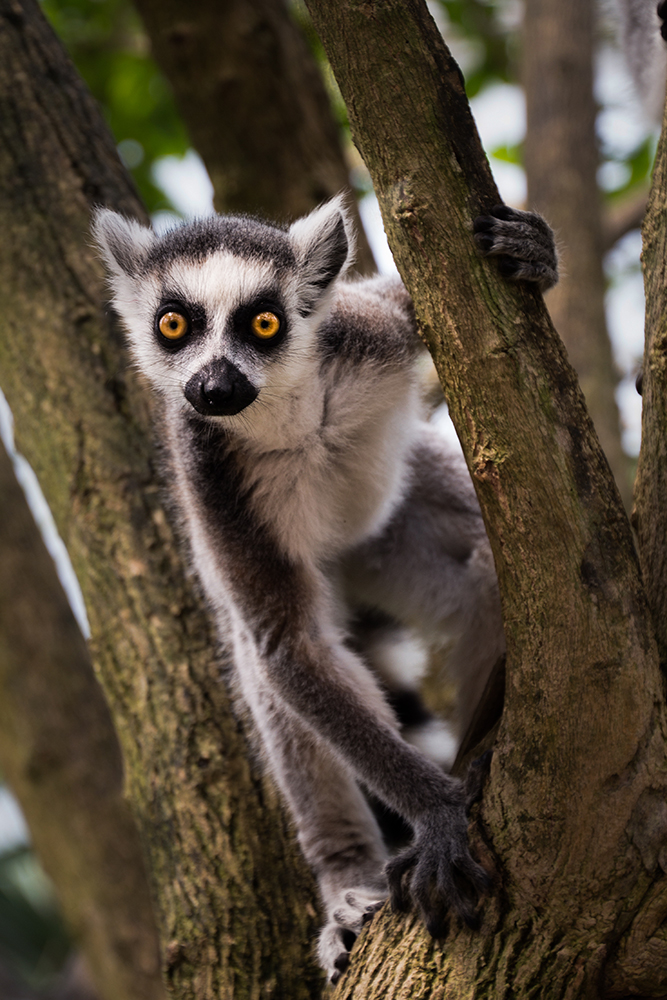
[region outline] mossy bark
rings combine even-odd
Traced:
[[[621,446],[618,410],[614,394],[618,380],[606,325],[604,294],[602,211],[597,176],[599,162],[595,121],[597,111],[593,91],[593,59],[596,4],[591,0],[527,0],[524,11],[523,40],[523,77],[527,106],[527,127],[524,147],[529,207],[544,214],[557,234],[561,255],[561,281],[547,296],[550,313],[578,376],[588,409],[628,511],[632,498],[631,465]]]
[[[104,696],[92,670],[88,650],[57,577],[56,570],[35,523],[4,447],[0,442],[0,711],[0,765],[26,815],[36,850],[56,886],[66,919],[86,957],[102,1000],[159,1000],[165,996],[160,967],[157,932],[136,826],[122,792],[122,764],[120,750]]]
[[[499,574],[508,649],[505,706],[477,826],[480,855],[497,871],[497,889],[484,908],[479,934],[453,926],[443,946],[425,941],[422,930],[390,954],[377,935],[393,935],[395,917],[378,920],[340,989],[340,997],[404,996],[409,982],[412,996],[597,996],[616,989],[609,962],[630,946],[631,929],[653,899],[652,946],[662,952],[661,924],[667,912],[667,880],[664,875],[666,766],[664,705],[655,639],[627,518],[583,401],[578,382],[537,292],[503,283],[491,262],[476,255],[470,223],[499,201],[466,101],[461,77],[422,0],[309,0],[308,4],[346,101],[355,139],[372,175],[394,257],[413,298],[422,333],[434,356],[483,511]],[[665,994],[664,963],[645,969],[644,995]],[[365,975],[370,962],[384,970],[371,983]]]
[[[198,999],[282,996],[298,999],[318,995],[321,979],[310,954],[316,920],[312,882],[296,849],[275,796],[253,762],[240,725],[231,713],[223,680],[225,653],[216,654],[216,642],[201,602],[184,570],[163,504],[153,445],[149,396],[129,370],[121,335],[105,314],[104,278],[88,237],[90,205],[99,203],[142,218],[143,213],[101,117],[33,0],[1,0],[0,11],[0,279],[4,299],[0,335],[0,381],[15,415],[17,446],[34,467],[80,579],[92,632],[90,651],[110,707],[124,754],[126,789],[141,834],[155,898],[167,979],[175,996]]]
[[[193,143],[204,160],[214,187],[217,211],[254,214],[285,223],[307,213],[323,201],[349,187],[349,171],[342,152],[339,133],[319,69],[284,0],[201,0],[196,5],[183,0],[134,0],[151,40],[152,54],[171,83],[177,103]],[[372,255],[357,215],[357,269],[363,273],[375,271]],[[350,197],[350,206],[356,215],[354,199]]]

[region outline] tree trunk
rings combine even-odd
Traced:
[[[194,5],[183,0],[134,0],[151,40],[152,54],[170,82],[193,144],[203,159],[214,187],[216,209],[221,212],[248,213],[283,222],[290,221],[311,211],[316,205],[349,187],[349,174],[341,149],[340,140],[320,71],[284,0],[205,0]],[[358,249],[357,269],[366,274],[375,270],[372,254],[357,214]]]
[[[36,850],[56,886],[66,918],[87,957],[102,1000],[159,1000],[165,996],[160,970],[157,934],[137,831],[128,806],[122,797],[122,767],[120,751],[105,699],[93,673],[86,645],[60,586],[55,569],[14,474],[9,456],[0,442],[0,495],[2,502],[0,532],[0,765],[25,813]]]
[[[646,324],[642,395],[642,438],[635,491],[635,520],[642,570],[654,621],[662,669],[667,672],[667,458],[667,297],[667,131],[663,118],[663,128],[656,156],[651,193],[643,228],[643,262],[646,297]]]
[[[601,204],[597,181],[599,162],[595,127],[596,107],[593,92],[593,66],[595,7],[593,0],[528,0],[524,12],[523,43],[523,74],[527,105],[525,156],[529,207],[544,214],[556,231],[561,252],[561,281],[548,295],[549,310],[555,326],[564,341],[571,362],[577,372],[586,403],[625,504],[630,509],[632,493],[630,461],[621,448],[618,411],[614,393],[618,381],[606,325],[604,305],[603,240]]]
[[[651,937],[667,913],[667,884],[661,866],[665,858],[665,720],[656,646],[629,525],[574,375],[537,292],[503,283],[491,262],[479,260],[471,236],[471,220],[499,201],[476,133],[460,75],[421,0],[345,0],[308,2],[348,108],[354,136],[373,178],[394,257],[414,300],[419,323],[436,362],[480,500],[499,574],[508,647],[506,701],[478,823],[479,853],[496,868],[497,889],[484,908],[480,933],[452,926],[443,947],[426,940],[425,931],[410,922],[399,937],[397,917],[377,920],[340,990],[340,996],[375,997],[420,996],[461,996],[598,996],[610,956],[633,947],[631,929],[643,920]],[[646,974],[649,996],[665,994],[665,964],[656,963]]]
[[[160,497],[151,444],[149,399],[129,370],[121,336],[105,316],[102,268],[90,252],[88,233],[90,204],[103,204],[142,218],[142,211],[103,122],[33,0],[1,0],[0,5],[0,227],[0,285],[3,289],[3,322],[0,326],[0,368],[3,389],[15,415],[17,444],[35,469],[82,585],[92,632],[90,650],[116,725],[124,755],[127,790],[148,858],[168,979],[175,996],[207,998],[282,996],[298,999],[319,995],[321,977],[309,954],[316,921],[312,882],[288,832],[276,796],[250,763],[245,738],[230,710],[221,675],[224,665],[200,601],[186,578]]]

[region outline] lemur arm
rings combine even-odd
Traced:
[[[393,367],[405,366],[423,347],[417,335],[413,304],[409,294],[398,276],[378,276],[359,283],[341,283],[336,290],[330,314],[318,330],[318,342],[325,359],[333,363],[342,358],[346,364],[357,365],[365,360],[376,361],[380,357]],[[488,216],[478,217],[473,224],[474,239],[478,249],[484,256],[495,257],[502,275],[510,281],[524,281],[535,284],[544,292],[558,282],[558,257],[553,232],[548,224],[540,215],[501,205],[491,209]]]
[[[288,566],[281,560],[274,593],[267,593],[266,582],[262,594],[255,594],[253,621],[254,638],[269,682],[286,704],[341,756],[362,782],[411,824],[415,832],[415,844],[391,863],[387,869],[393,906],[404,909],[408,898],[403,885],[403,876],[411,871],[410,894],[421,909],[427,927],[434,936],[441,934],[446,911],[452,906],[466,923],[473,924],[476,900],[489,883],[486,873],[471,857],[467,842],[467,827],[462,786],[399,737],[364,664],[342,644],[331,624],[331,635],[325,635],[327,593],[324,580],[304,566]],[[241,595],[246,606],[253,601],[252,586]],[[268,553],[264,550],[260,557],[265,570]]]

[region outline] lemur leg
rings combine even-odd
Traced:
[[[447,669],[458,685],[458,730],[464,733],[490,672],[505,648],[498,588],[492,555],[471,481],[462,454],[434,428],[426,424],[411,457],[411,483],[406,498],[381,534],[355,550],[345,561],[343,569],[351,603],[379,608],[421,632],[426,638],[447,647]]]
[[[349,952],[363,925],[375,914],[389,893],[384,870],[387,854],[378,825],[350,770],[282,701],[266,684],[259,671],[246,662],[239,672],[242,679],[241,688],[262,740],[271,771],[292,812],[301,849],[317,877],[325,919],[318,943],[319,962],[334,982],[349,963]]]

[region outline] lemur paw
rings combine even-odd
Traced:
[[[543,292],[558,282],[558,259],[553,232],[548,224],[540,215],[500,205],[492,209],[488,216],[479,217],[473,222],[474,239],[481,252],[486,256],[496,256],[501,274],[510,280],[535,282]]]
[[[335,984],[350,964],[349,954],[363,926],[369,922],[385,901],[386,893],[360,888],[340,891],[337,900],[327,906],[328,919],[320,934],[318,945],[318,956],[320,964],[325,970],[331,982]]]
[[[418,906],[427,929],[433,937],[440,938],[446,933],[448,911],[453,910],[471,929],[477,926],[477,905],[480,895],[491,888],[491,880],[488,874],[472,857],[468,849],[467,826],[463,806],[446,808],[422,821],[417,828],[414,843],[390,861],[385,868],[390,888],[392,909],[396,912],[407,911],[412,903]]]

